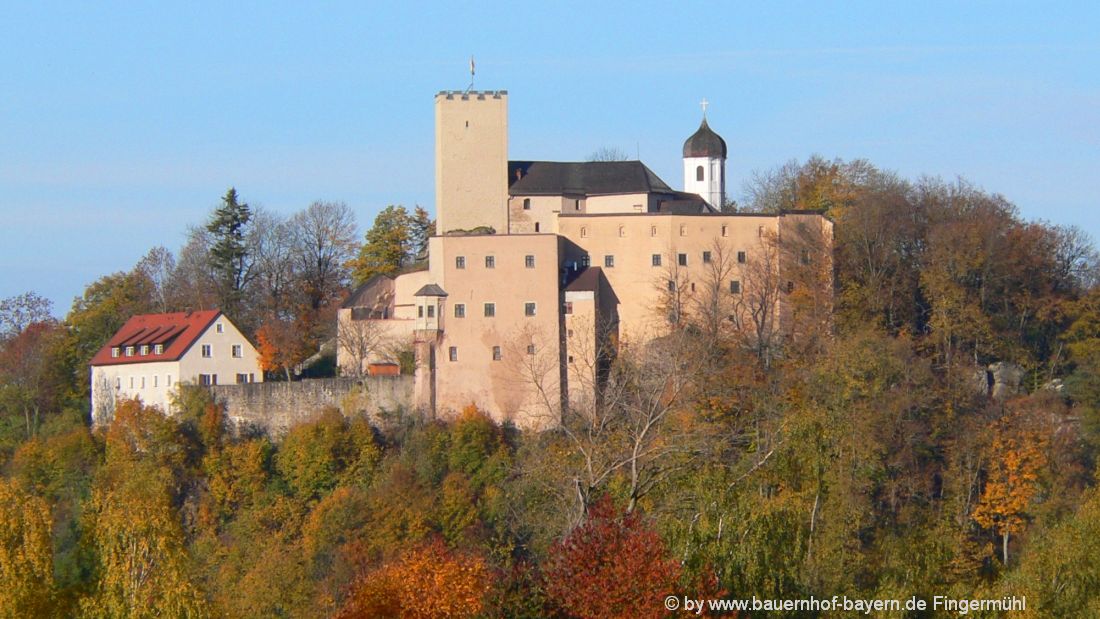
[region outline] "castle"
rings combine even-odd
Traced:
[[[724,213],[726,144],[705,122],[683,145],[684,191],[673,190],[640,161],[581,162],[509,161],[507,91],[444,91],[435,96],[435,162],[437,235],[429,240],[428,269],[392,276],[377,276],[355,290],[339,313],[338,362],[345,373],[383,367],[396,361],[389,342],[410,342],[415,352],[415,406],[442,416],[473,402],[496,419],[528,428],[553,427],[566,407],[591,404],[598,389],[600,366],[623,343],[645,344],[683,323],[705,300],[722,311],[721,319],[731,329],[749,332],[764,329],[796,338],[790,300],[800,285],[831,290],[832,221],[817,212]],[[796,273],[811,264],[826,280],[806,284]]]

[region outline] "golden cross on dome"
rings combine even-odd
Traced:
[[[707,107],[710,103],[704,98],[700,103],[700,104],[702,108],[704,119],[706,116],[706,111]]]

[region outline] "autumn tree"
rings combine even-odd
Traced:
[[[381,211],[376,217],[355,260],[351,262],[354,281],[361,284],[377,274],[392,274],[410,263],[410,255],[414,250],[412,243],[418,239],[414,236],[413,219],[403,206],[390,205]]]
[[[1002,538],[1002,561],[1008,565],[1010,535],[1020,532],[1025,524],[1029,507],[1038,490],[1039,474],[1046,464],[1044,453],[1044,438],[1035,431],[1016,426],[1003,419],[997,428],[989,450],[989,464],[987,476],[980,500],[973,512],[972,517],[979,526],[995,531]]]
[[[99,472],[83,517],[82,525],[98,564],[96,589],[79,603],[82,615],[88,617],[147,617],[162,614],[183,617],[201,617],[207,614],[205,599],[192,580],[183,529],[175,504],[180,488],[183,470],[190,460],[189,449],[174,421],[167,418],[158,410],[128,399],[120,404],[106,435],[106,464]]]
[[[365,619],[371,617],[402,617],[411,619],[448,618],[473,618],[483,611],[485,597],[490,589],[492,575],[486,561],[477,554],[452,552],[441,541],[437,540],[407,552],[399,559],[364,574],[353,583],[347,601],[336,617],[343,619]]]
[[[54,600],[53,550],[51,538],[52,517],[46,501],[25,491],[18,483],[0,478],[0,619],[50,616]]]
[[[313,350],[309,338],[309,325],[302,319],[290,320],[272,316],[265,320],[256,333],[257,347],[260,367],[266,372],[283,372],[288,381],[292,380],[292,371],[309,357]]]
[[[622,512],[609,498],[605,497],[593,504],[585,521],[551,549],[545,572],[548,593],[560,608],[572,616],[583,618],[659,618],[668,615],[662,600],[674,592],[681,572],[678,563],[670,558],[660,537],[644,520],[640,512]]]
[[[55,385],[50,384],[50,348],[60,335],[58,326],[53,321],[34,323],[26,327],[16,336],[0,346],[0,411],[22,413],[27,438],[34,436],[37,432],[44,408],[49,407],[55,400]]]

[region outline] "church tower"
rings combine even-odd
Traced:
[[[708,126],[705,110],[706,103],[704,99],[704,115],[699,129],[685,141],[683,148],[684,174],[684,191],[697,194],[715,208],[721,210],[725,201],[725,166],[727,155],[726,142]]]

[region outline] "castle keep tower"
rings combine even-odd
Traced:
[[[437,230],[440,235],[453,230],[468,230],[482,226],[493,227],[498,234],[508,234],[507,206],[508,202],[507,91],[442,91],[435,96],[436,158],[436,204]]]
[[[725,166],[727,155],[726,142],[709,127],[704,111],[704,117],[698,130],[685,141],[683,149],[684,173],[684,191],[698,194],[714,208],[721,210],[725,201]]]

